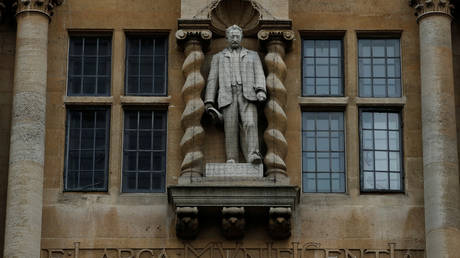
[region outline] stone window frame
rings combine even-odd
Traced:
[[[301,65],[301,95],[304,97],[345,97],[345,53],[344,40],[345,32],[313,32],[301,32]],[[316,41],[329,41],[336,40],[340,41],[340,55],[335,58],[339,58],[340,72],[341,77],[338,77],[340,84],[339,91],[342,91],[337,94],[316,94],[317,86],[315,82],[315,94],[307,94],[306,90],[304,90],[305,86],[304,85],[307,78],[305,72],[305,62],[306,58],[312,58],[316,61],[317,57],[315,52],[314,56],[306,56],[305,41],[312,40],[316,43]],[[329,68],[329,76],[327,77],[329,80],[329,93],[331,92],[331,88],[330,81],[331,77]],[[330,55],[330,49],[327,57],[330,62],[331,57]],[[317,78],[316,74],[313,78]]]
[[[91,31],[69,30],[68,33],[68,48],[67,59],[66,97],[107,97],[111,96],[112,92],[113,60],[113,38],[112,31],[103,30],[101,31]],[[108,49],[109,53],[103,57],[109,59],[108,69],[105,75],[98,75],[96,70],[96,75],[94,75],[96,79],[96,85],[99,77],[101,76],[109,80],[106,91],[108,92],[99,94],[98,95],[96,86],[95,87],[95,94],[83,94],[83,79],[81,82],[81,93],[75,94],[71,94],[70,88],[71,86],[71,62],[72,56],[71,51],[72,43],[72,39],[76,38],[81,38],[84,40],[88,38],[94,38],[98,39],[99,44],[99,39],[104,38],[109,39],[109,44]],[[81,67],[81,78],[84,79],[84,62],[82,62]],[[99,55],[96,53],[96,69],[98,68]],[[76,55],[78,56],[85,57],[84,52],[80,55]]]
[[[168,118],[168,111],[164,109],[153,107],[132,105],[132,106],[123,106],[122,151],[121,174],[121,193],[165,193],[166,189],[167,156],[168,126],[167,128]],[[156,152],[161,153],[162,161],[161,170],[156,172],[152,170],[139,170],[138,165],[139,159],[136,158],[136,170],[128,173],[136,173],[136,185],[135,189],[128,188],[126,167],[125,152],[134,152],[138,154],[140,151],[149,152]],[[127,133],[126,122],[126,112],[138,112],[137,128],[130,128],[128,130],[137,132],[136,146],[136,150],[126,150],[126,137]],[[139,112],[143,111],[152,112],[152,129],[139,129]],[[140,149],[139,145],[139,133],[143,131],[143,132],[152,131],[151,139],[152,143],[151,149]],[[150,182],[148,190],[139,190],[138,185],[138,173],[150,173]],[[160,150],[154,150],[153,148],[154,140],[153,133],[158,132],[162,133],[164,149]],[[161,113],[163,117],[163,128],[159,129],[154,129],[154,118],[155,112]],[[161,187],[157,189],[152,188],[153,184],[153,174],[160,174],[161,179]],[[151,168],[153,165],[153,156],[151,156]]]
[[[404,95],[403,88],[403,73],[402,60],[401,33],[395,32],[372,33],[362,32],[358,32],[357,37],[357,57],[358,65],[357,63],[358,82],[357,80],[358,85],[357,89],[359,97],[364,98],[400,98]],[[374,57],[372,50],[372,42],[376,40],[385,40],[385,52],[383,57]],[[375,77],[373,74],[373,65],[374,59],[383,59],[385,67],[385,76],[381,77]],[[388,72],[387,70],[388,64],[388,60],[395,60],[399,58],[399,76],[388,76]],[[387,49],[387,40],[397,40],[399,48],[399,56],[388,56]],[[375,96],[374,79],[385,79],[385,96]],[[360,59],[369,59],[371,62],[370,67],[371,65],[370,77],[362,76],[361,75]],[[371,51],[370,56],[361,56],[360,52],[360,40],[371,40]],[[399,96],[389,96],[389,91],[388,80],[392,79],[396,81],[399,80]],[[365,96],[361,91],[362,87],[361,80],[365,80],[367,79],[371,81],[371,96]]]
[[[64,172],[63,176],[64,188],[64,192],[108,192],[108,185],[109,181],[108,177],[110,153],[110,117],[111,110],[109,106],[74,106],[66,108],[66,117],[65,140]],[[105,141],[104,150],[105,154],[104,163],[104,183],[103,187],[89,189],[85,187],[76,187],[72,188],[68,186],[69,170],[70,135],[70,130],[72,129],[70,125],[72,122],[70,118],[70,112],[96,112],[98,111],[105,111]],[[94,145],[96,140],[96,130],[101,129],[96,126],[97,122],[95,120],[95,128],[88,128],[94,130],[93,150],[92,148],[93,154],[95,155],[96,150]],[[81,152],[81,136],[83,128],[80,120],[79,133],[80,131],[80,139],[78,151]],[[92,164],[93,168],[93,180],[94,182],[95,164],[95,157],[93,155],[93,160]],[[82,173],[80,169],[78,169],[78,173]],[[79,167],[81,165],[79,162]],[[97,116],[94,118],[97,119]]]
[[[404,130],[403,109],[399,107],[360,107],[358,112],[359,112],[358,118],[359,140],[359,169],[360,173],[359,177],[360,185],[360,193],[404,193],[405,189],[404,150]],[[364,147],[363,149],[362,130],[363,132],[362,123],[362,112],[385,113],[387,114],[392,113],[397,113],[398,115],[399,129],[398,127],[399,135],[399,157],[400,161],[399,168],[400,188],[392,190],[390,184],[390,179],[388,182],[389,189],[376,189],[375,168],[373,172],[374,174],[374,186],[372,189],[368,188],[364,188],[364,174],[363,155]],[[388,166],[388,178],[391,173],[389,165]],[[374,159],[374,169],[375,167],[375,157]],[[388,128],[385,132],[389,132]],[[388,120],[387,122],[387,129],[388,127]],[[388,145],[388,152],[390,152]],[[375,145],[373,149],[375,152]],[[390,162],[389,157],[388,158],[388,162]],[[389,140],[387,139],[387,145]],[[372,132],[374,129],[372,127]]]
[[[301,82],[295,90],[298,95],[298,103],[299,107],[298,118],[298,137],[300,145],[302,138],[301,129],[302,131],[301,115],[304,110],[343,110],[345,115],[344,117],[345,129],[345,141],[346,187],[346,193],[310,193],[302,191],[302,195],[310,196],[308,198],[321,198],[332,195],[341,198],[345,198],[356,191],[362,194],[404,194],[408,182],[403,180],[401,184],[404,189],[399,192],[369,192],[361,191],[360,178],[360,167],[359,146],[360,142],[359,127],[359,110],[363,108],[392,109],[399,110],[401,120],[405,121],[405,110],[408,100],[404,87],[408,83],[404,81],[405,76],[404,72],[407,68],[407,64],[404,60],[408,58],[411,52],[407,49],[411,47],[409,38],[410,35],[401,30],[357,30],[353,29],[341,30],[305,30],[299,29],[300,38],[317,38],[342,37],[343,41],[344,77],[344,96],[328,96],[324,97],[316,96],[302,96]],[[358,81],[358,38],[396,38],[400,39],[401,81],[401,97],[388,97],[382,98],[360,97],[358,92],[359,88]],[[300,66],[299,76],[302,77],[302,42],[300,39],[295,47],[300,50],[298,64]],[[302,146],[297,147],[299,154],[298,170],[302,173]],[[402,152],[403,169],[405,162],[405,154]],[[402,137],[401,147],[405,143]],[[402,132],[408,129],[403,127]]]
[[[347,192],[347,164],[346,141],[346,113],[345,109],[339,108],[317,108],[313,109],[303,108],[302,111],[302,146],[301,145],[302,161],[302,192],[305,194],[343,194]],[[315,180],[315,191],[306,191],[304,187],[305,182],[304,175],[308,173],[306,173],[303,168],[303,155],[305,151],[303,147],[303,142],[304,140],[303,133],[307,131],[304,127],[304,117],[306,113],[339,113],[343,115],[341,116],[342,122],[342,130],[338,129],[337,132],[341,131],[343,134],[343,150],[336,151],[343,153],[343,172],[332,172],[331,167],[329,172],[325,172],[330,174],[330,184],[331,188],[330,191],[318,191],[317,186],[317,177]],[[332,174],[343,174],[343,191],[332,191]],[[323,172],[318,172],[315,167],[315,172],[311,173],[317,174]],[[317,132],[316,126],[314,132]],[[328,132],[331,132],[330,127]],[[332,151],[327,152],[331,153]]]
[[[149,32],[129,31],[125,31],[125,52],[124,87],[123,94],[126,96],[167,96],[168,92],[168,81],[169,53],[169,42],[168,33],[164,32]],[[153,51],[152,55],[145,55],[149,57],[152,56],[153,60],[152,69],[152,74],[151,76],[153,80],[152,87],[152,93],[146,93],[138,92],[132,93],[128,92],[129,82],[129,62],[129,46],[129,38],[142,40],[143,39],[150,39],[154,40],[154,44]],[[156,76],[154,71],[155,67],[155,57],[157,56],[155,50],[155,39],[160,39],[164,40],[164,65],[163,84],[162,93],[154,93],[155,86],[154,84]],[[140,89],[140,79],[142,78],[141,71],[141,64],[140,59],[139,61],[139,68],[138,74],[136,77],[138,81],[138,89]],[[142,57],[142,55],[138,54],[139,59]]]

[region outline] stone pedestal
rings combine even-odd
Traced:
[[[235,178],[244,177],[248,177],[263,178],[263,165],[258,163],[258,165],[247,163],[206,163],[205,177],[218,177],[222,178],[229,177]]]
[[[443,0],[436,0],[432,1],[411,1],[417,12],[420,32],[421,79],[422,107],[423,153],[425,208],[426,257],[456,257],[460,252],[460,220],[459,199],[460,195],[458,167],[457,142],[455,113],[451,33],[450,2]]]

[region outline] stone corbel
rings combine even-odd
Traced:
[[[239,239],[244,236],[245,224],[245,211],[244,207],[222,207],[222,222],[221,226],[223,235],[228,239]]]
[[[261,45],[267,53],[264,59],[268,72],[266,79],[267,89],[269,98],[265,106],[264,112],[268,122],[268,126],[264,133],[264,140],[267,147],[267,153],[264,159],[264,162],[267,168],[266,177],[273,178],[277,181],[288,183],[287,168],[285,160],[288,144],[285,135],[287,124],[287,117],[285,112],[287,100],[287,91],[284,85],[284,81],[287,71],[287,67],[284,61],[286,51],[290,46],[295,34],[292,30],[276,29],[274,30],[263,30],[259,31],[258,35]]]
[[[291,219],[292,213],[291,208],[285,207],[271,207],[269,210],[269,222],[268,229],[270,236],[274,239],[288,239],[291,235]]]
[[[197,207],[176,207],[176,234],[179,238],[184,239],[193,239],[197,236],[199,232],[199,228],[198,209]]]
[[[185,78],[185,82],[182,91],[182,95],[185,106],[181,119],[181,123],[184,130],[184,134],[180,143],[181,149],[184,157],[181,166],[181,173],[179,179],[179,183],[187,183],[191,182],[193,177],[201,177],[203,172],[203,161],[204,157],[202,149],[205,135],[204,130],[201,124],[201,119],[204,112],[204,104],[201,98],[201,93],[205,86],[205,80],[201,73],[201,67],[204,60],[204,56],[203,49],[206,49],[212,36],[211,30],[203,29],[181,29],[176,32],[176,37],[178,45],[183,49],[186,56],[182,68]]]
[[[449,0],[409,0],[409,5],[415,9],[415,14],[417,17],[417,21],[418,21],[423,17],[427,15],[448,15],[446,16],[452,17],[452,12],[454,8],[454,5],[450,3],[452,2]]]

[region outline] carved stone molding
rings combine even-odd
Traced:
[[[176,234],[179,238],[186,239],[194,239],[198,234],[199,230],[198,207],[176,207]]]
[[[271,207],[269,210],[269,223],[268,227],[270,236],[275,239],[288,239],[291,235],[291,219],[292,213],[291,208],[285,207]]]
[[[427,16],[428,15],[446,15],[450,17],[452,17],[452,12],[454,8],[454,5],[450,3],[452,2],[449,0],[409,0],[409,5],[414,8],[415,8],[415,14],[417,17],[417,21],[418,21],[423,17]]]
[[[239,239],[244,236],[245,224],[245,211],[244,207],[222,207],[222,222],[221,226],[223,235],[228,239]]]
[[[184,133],[180,143],[181,148],[184,158],[181,167],[181,176],[178,183],[184,183],[196,176],[201,177],[203,170],[203,160],[204,156],[202,150],[205,135],[204,130],[201,124],[201,119],[204,112],[204,104],[201,98],[201,93],[205,86],[205,80],[201,73],[201,67],[204,60],[203,46],[205,41],[209,41],[213,35],[210,30],[197,30],[191,29],[185,30],[181,29],[176,32],[176,36],[178,43],[184,50],[186,56],[182,68],[183,73],[185,77],[185,82],[182,91],[182,96],[185,104],[185,108],[182,114],[181,121]]]
[[[285,112],[287,97],[287,91],[283,83],[287,72],[287,67],[283,59],[287,49],[294,38],[294,32],[291,30],[262,30],[258,32],[258,37],[261,42],[262,47],[266,49],[267,53],[264,59],[268,70],[268,74],[266,80],[269,98],[265,106],[264,112],[268,122],[268,126],[264,133],[264,140],[267,147],[267,153],[264,159],[264,162],[267,168],[266,176],[275,178],[277,180],[283,180],[287,178],[285,158],[287,153],[287,142],[285,137],[285,133],[287,125],[287,116]]]

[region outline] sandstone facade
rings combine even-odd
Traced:
[[[104,257],[201,257],[283,257],[425,257],[456,257],[460,249],[460,195],[458,167],[460,120],[460,28],[452,19],[451,6],[455,1],[418,1],[304,0],[217,1],[199,0],[112,0],[16,1],[0,0],[0,222],[0,248],[6,257]],[[206,164],[225,162],[225,154],[222,129],[205,119],[202,95],[212,56],[227,46],[221,28],[236,18],[228,13],[237,13],[243,9],[247,35],[243,41],[244,47],[258,52],[263,62],[266,75],[274,84],[267,86],[271,105],[261,106],[259,116],[265,117],[260,134],[265,145],[264,180],[230,179],[224,182],[204,178]],[[110,115],[107,191],[69,191],[64,188],[67,111],[77,107],[107,107]],[[155,193],[128,193],[123,190],[123,158],[125,109],[160,110],[167,112],[165,190]],[[345,193],[307,193],[303,191],[302,164],[302,112],[343,111],[345,142]],[[360,137],[360,114],[366,107],[375,110],[398,110],[401,120],[403,178],[401,192],[362,192]],[[377,98],[359,97],[358,41],[362,38],[399,38],[401,54],[401,97]],[[105,36],[111,38],[110,92],[108,96],[68,96],[69,43],[71,36]],[[133,96],[125,93],[128,39],[131,35],[165,37],[167,44],[167,94],[159,96]],[[302,95],[303,39],[340,39],[343,47],[343,96],[307,97]],[[166,190],[189,184],[213,186],[196,193],[192,188],[180,189],[181,201],[208,196],[212,205],[201,202],[196,207],[176,209],[174,195]],[[228,223],[234,217],[245,227],[244,238],[229,241],[220,229],[225,222],[228,236]],[[229,209],[218,206],[218,196],[229,197],[221,203],[230,203],[243,194],[250,206]],[[189,220],[195,239],[183,241],[176,233],[179,218],[182,224],[178,234],[182,236]],[[232,210],[238,210],[238,216],[228,217]],[[264,200],[264,192],[271,198]]]

